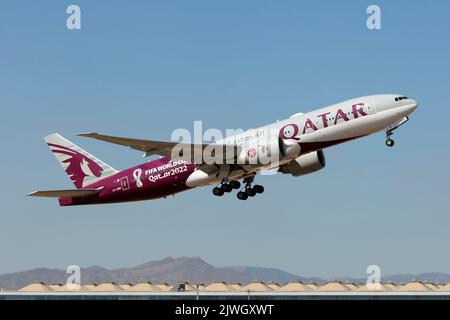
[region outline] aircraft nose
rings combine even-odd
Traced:
[[[411,108],[412,110],[410,111],[415,111],[418,106],[418,102],[416,100],[412,99],[411,100]]]

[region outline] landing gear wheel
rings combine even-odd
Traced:
[[[238,181],[232,180],[234,181],[230,181],[229,184],[233,189],[239,189],[241,187],[241,183]]]
[[[394,140],[390,138],[393,134],[392,130],[386,132],[386,146],[391,147],[395,146],[394,145]]]
[[[223,191],[228,193],[232,191],[233,189],[231,185],[229,184],[222,184],[221,188]]]
[[[249,197],[248,196],[245,192],[239,191],[237,194],[237,198],[240,200],[245,200]]]
[[[224,190],[220,187],[214,187],[212,191],[215,196],[222,196],[224,194]]]
[[[385,144],[389,147],[393,147],[394,145],[394,140],[393,140],[389,138],[388,138],[385,143],[387,143]]]
[[[254,184],[253,189],[256,193],[260,194],[264,192],[264,187],[261,185],[255,185]]]
[[[248,196],[253,197],[256,195],[256,191],[252,188],[246,188],[245,192]]]

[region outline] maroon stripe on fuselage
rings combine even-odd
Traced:
[[[186,180],[195,169],[194,165],[189,163],[178,161],[173,162],[167,156],[159,159],[136,166],[122,171],[85,187],[92,188],[102,188],[99,194],[91,196],[79,198],[60,198],[59,202],[61,206],[124,202],[155,199],[173,195],[191,188],[185,185]]]

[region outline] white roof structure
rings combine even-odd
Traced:
[[[186,292],[224,292],[248,292],[252,293],[259,292],[293,293],[297,292],[301,293],[316,292],[320,294],[330,292],[347,293],[356,292],[360,294],[373,292],[378,294],[381,292],[399,293],[406,292],[423,292],[450,292],[450,283],[439,285],[431,283],[423,283],[418,281],[414,281],[401,285],[397,285],[390,283],[380,283],[380,288],[377,290],[369,289],[366,284],[361,284],[345,283],[337,281],[333,281],[322,285],[308,284],[300,282],[292,282],[281,285],[273,283],[254,282],[246,285],[236,284],[230,284],[223,282],[214,282],[207,285],[200,284],[190,283],[183,283]],[[20,292],[40,293],[45,292],[59,293],[82,292],[138,292],[142,293],[149,292],[169,292],[178,290],[178,285],[174,286],[163,283],[154,284],[149,282],[138,283],[134,285],[128,284],[103,283],[98,285],[90,284],[81,285],[79,290],[68,287],[67,284],[47,284],[39,282],[34,282],[18,290]]]
[[[330,282],[318,287],[317,290],[318,291],[335,292],[350,291],[350,289],[342,283],[337,281],[332,281],[334,282]]]
[[[128,288],[126,291],[135,292],[156,292],[161,291],[161,288],[156,285],[155,285],[150,282],[145,282],[141,283],[138,283],[133,286]]]
[[[50,285],[49,288],[50,288],[54,291],[61,292],[68,292],[91,291],[91,289],[90,287],[86,288],[86,287],[82,285],[78,286],[74,285],[70,285],[64,284],[65,285],[59,284],[55,285]]]
[[[51,291],[47,285],[43,283],[39,282],[35,283],[32,283],[18,290],[20,292],[46,292]]]
[[[306,286],[312,291],[316,290],[320,287],[315,283],[305,283],[305,287]]]
[[[441,285],[437,287],[439,288],[436,290],[441,291],[445,291],[450,292],[450,283],[449,283],[445,285]]]
[[[235,291],[244,291],[244,287],[239,283],[236,283],[232,284],[227,284]]]
[[[233,291],[237,291],[236,288],[223,282],[215,282],[206,286],[204,290],[210,292],[220,292]]]
[[[57,291],[64,285],[60,284],[49,284],[51,285],[47,285],[47,288],[51,291]]]
[[[304,284],[300,282],[291,282],[279,287],[277,291],[286,292],[303,292],[312,291],[311,288]]]
[[[82,290],[85,291],[90,291],[97,286],[95,285],[97,284],[86,284],[82,285]]]
[[[429,289],[433,291],[438,290],[439,290],[440,286],[436,284],[430,283],[425,283],[423,284],[429,288]]]
[[[132,287],[133,285],[129,283],[125,284],[118,284],[118,287],[124,291],[126,291]]]
[[[398,291],[417,292],[430,291],[433,289],[431,289],[427,286],[421,282],[415,281],[414,281],[403,285],[399,286],[397,290]]]
[[[395,291],[399,288],[398,287],[396,284],[392,283],[388,282],[390,283],[382,283],[383,287],[384,287],[389,290],[394,291]]]
[[[103,283],[91,289],[90,291],[95,292],[110,292],[123,291],[119,286],[113,283]]]
[[[344,285],[349,289],[352,291],[358,290],[359,288],[359,286],[354,283],[349,282],[345,282]]]
[[[159,284],[154,284],[162,291],[171,291],[173,287],[173,286],[166,283],[161,283]]]
[[[271,291],[271,290],[265,283],[261,282],[254,282],[247,285],[242,289],[246,291],[258,292]]]
[[[280,289],[281,287],[281,285],[277,283],[271,282],[266,284],[271,290],[276,291]]]
[[[392,286],[387,286],[386,284],[380,283],[377,285],[373,284],[375,285],[369,287],[367,284],[362,284],[358,285],[356,289],[352,289],[356,291],[368,292],[375,291],[373,292],[382,291],[392,291]]]

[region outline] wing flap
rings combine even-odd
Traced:
[[[60,190],[56,190],[38,191],[32,192],[28,194],[28,196],[47,197],[54,198],[69,197],[76,198],[80,198],[89,196],[97,194],[100,192],[101,188],[97,189],[80,189]]]

